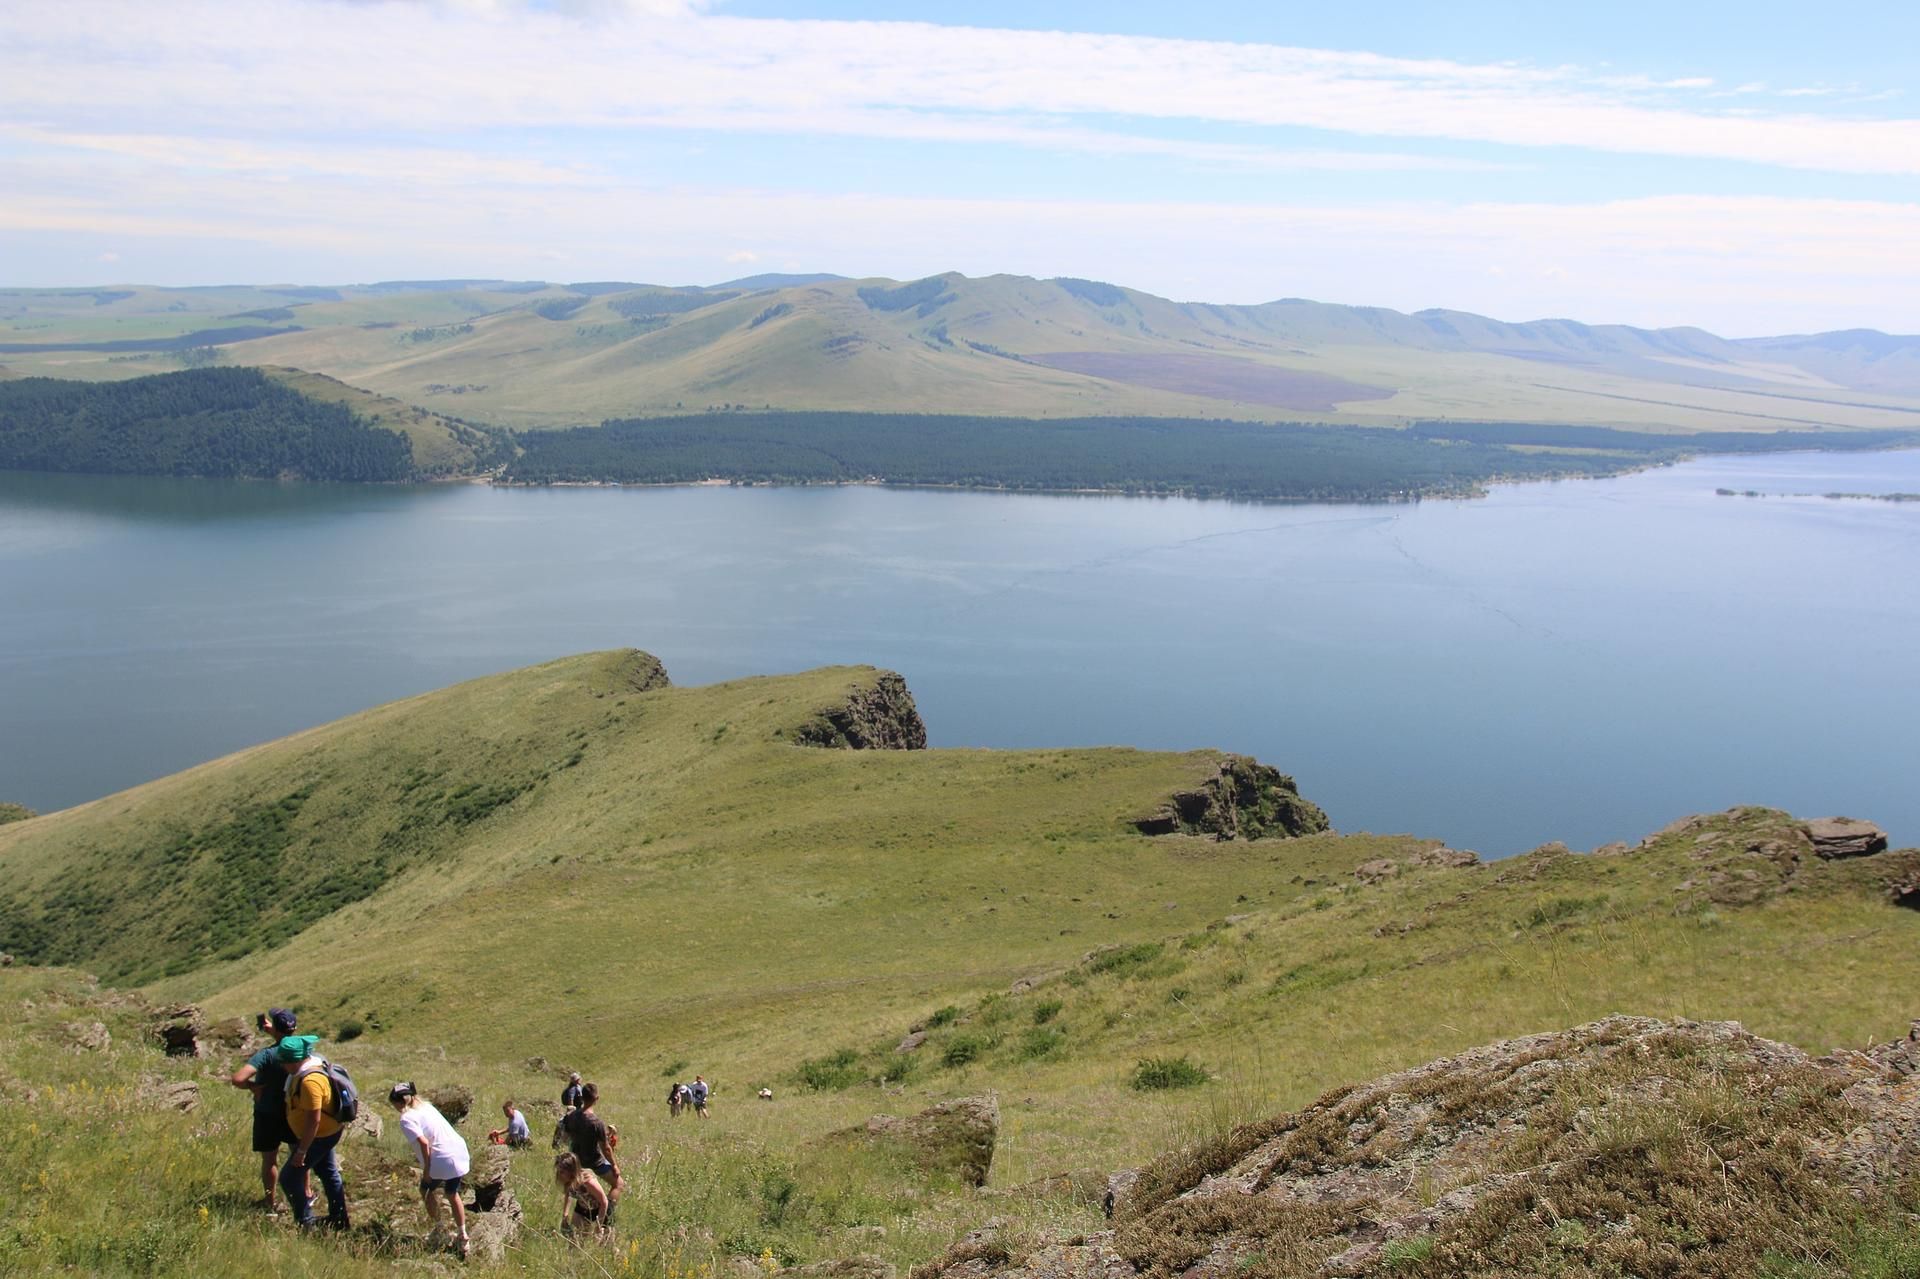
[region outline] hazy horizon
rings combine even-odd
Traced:
[[[1920,130],[1900,52],[1920,40],[1920,10],[1887,3],[1856,21],[1811,27],[1784,6],[1624,4],[1591,16],[1477,0],[1436,15],[1411,4],[1388,14],[1065,2],[1039,13],[995,0],[968,9],[967,24],[905,21],[878,0],[287,0],[61,4],[29,2],[0,11],[0,281],[11,287],[464,277],[718,281],[772,270],[913,279],[945,271],[1104,279],[1170,298],[1246,304],[1297,296],[1411,312],[1436,307],[1511,319],[1553,317],[1751,336],[1861,328],[1920,332]]]

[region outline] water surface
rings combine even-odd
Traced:
[[[1579,848],[1646,833],[1679,814],[1747,802],[1872,817],[1908,843],[1920,839],[1911,735],[1920,707],[1912,665],[1920,623],[1920,505],[1715,496],[1716,488],[1792,493],[1920,491],[1920,453],[1720,457],[1616,479],[1505,487],[1486,500],[1395,506],[1294,506],[849,488],[528,489],[299,486],[0,473],[0,798],[55,809],[398,696],[584,649],[632,645],[657,653],[680,684],[844,662],[873,662],[905,673],[939,746],[1107,744],[1241,749],[1290,771],[1342,828],[1418,832],[1497,855],[1561,838]]]

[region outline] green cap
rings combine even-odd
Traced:
[[[311,1054],[320,1037],[316,1035],[302,1034],[288,1036],[280,1040],[277,1046],[277,1058],[284,1062],[296,1062],[304,1060]]]

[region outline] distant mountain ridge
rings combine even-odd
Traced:
[[[1859,330],[1729,340],[1695,327],[1653,329],[1552,318],[1516,323],[1439,307],[1412,313],[1291,298],[1251,306],[1175,301],[1101,280],[945,273],[908,281],[774,272],[701,287],[612,281],[565,284],[458,279],[321,287],[0,291],[0,362],[9,374],[117,379],[193,358],[309,369],[399,400],[502,426],[545,427],[726,408],[931,413],[1043,418],[1127,415],[1400,426],[1435,419],[1560,423],[1656,432],[1901,429],[1920,423],[1920,337]]]

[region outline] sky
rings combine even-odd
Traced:
[[[1281,297],[1658,326],[1694,324],[1734,337],[1860,327],[1920,333],[1920,4],[1688,0],[1249,3],[993,0],[948,5],[812,0],[11,0],[0,6],[0,286],[350,282],[448,277],[708,283],[771,270],[911,279],[942,271],[1094,277],[1181,299],[1252,304]]]

